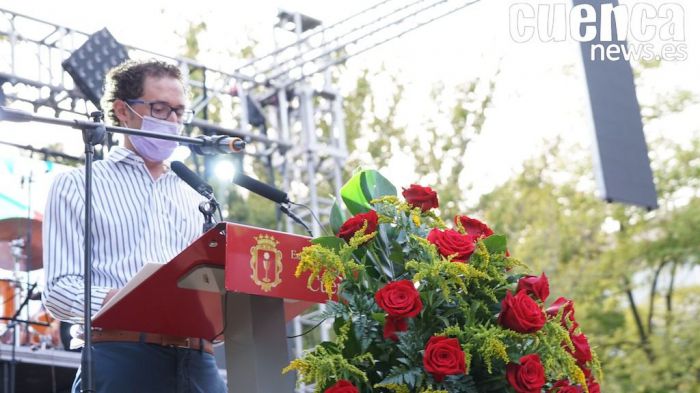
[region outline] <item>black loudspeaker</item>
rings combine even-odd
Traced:
[[[100,100],[103,94],[104,80],[107,73],[110,69],[122,63],[129,58],[125,47],[117,42],[106,28],[92,34],[83,45],[71,54],[69,58],[62,62],[63,67],[71,76],[75,84],[80,90],[97,108],[101,108],[100,104]]]
[[[594,8],[597,14],[596,22],[590,22],[591,27],[595,23],[597,34],[593,40],[581,42],[581,47],[595,132],[594,161],[597,179],[602,198],[610,202],[621,202],[653,209],[658,207],[657,196],[650,164],[632,70],[629,61],[623,58],[615,60],[596,58],[592,55],[604,51],[610,46],[627,47],[627,42],[619,39],[615,27],[614,16],[612,23],[612,40],[601,40],[601,5],[605,3],[617,6],[617,0],[573,0],[574,5],[588,4]]]

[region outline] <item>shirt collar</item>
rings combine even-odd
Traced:
[[[109,152],[106,158],[108,161],[117,163],[118,162],[123,162],[130,165],[141,166],[145,166],[144,160],[138,155],[134,152],[124,147],[118,146],[114,146]],[[169,175],[173,174],[170,168],[169,161],[165,163],[166,169],[163,175]]]
[[[136,163],[142,163],[144,162],[142,158],[132,151],[123,147],[119,146],[114,146],[107,155],[106,160],[113,162],[119,162],[124,161],[131,164]]]

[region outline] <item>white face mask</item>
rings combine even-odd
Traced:
[[[128,137],[137,152],[145,159],[152,162],[161,162],[170,157],[178,145],[177,141],[166,140],[136,135],[129,135]],[[141,116],[127,104],[127,106],[134,113],[142,119],[141,130],[155,132],[172,135],[178,135],[183,124],[163,120],[148,116]]]

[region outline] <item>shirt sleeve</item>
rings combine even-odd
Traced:
[[[50,189],[44,214],[42,229],[43,243],[43,258],[45,266],[45,289],[43,295],[43,301],[47,309],[58,319],[78,323],[83,322],[84,308],[84,202],[83,185],[75,178],[80,178],[77,171],[58,174]],[[92,285],[91,312],[93,316],[101,307],[105,297],[111,288]]]

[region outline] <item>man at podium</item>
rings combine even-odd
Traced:
[[[199,236],[203,221],[197,206],[202,198],[175,175],[164,161],[174,152],[177,142],[137,136],[125,136],[124,147],[114,147],[103,160],[94,163],[93,181],[92,262],[92,311],[93,315],[148,262],[164,263],[170,260]],[[94,367],[94,384],[97,393],[148,392],[225,392],[226,388],[215,364],[211,342],[198,337],[176,337],[127,331],[94,330],[92,334]],[[74,323],[82,323],[84,303],[83,291],[84,261],[84,198],[85,170],[80,168],[58,176],[51,187],[45,212],[43,230],[46,282],[43,300],[48,310],[58,319]],[[192,120],[193,112],[187,108],[185,89],[178,67],[158,61],[135,62],[129,61],[112,70],[108,76],[103,108],[109,108],[109,116],[115,125],[164,133],[179,134],[184,124]],[[81,373],[79,369],[73,387],[74,392],[80,392]]]

